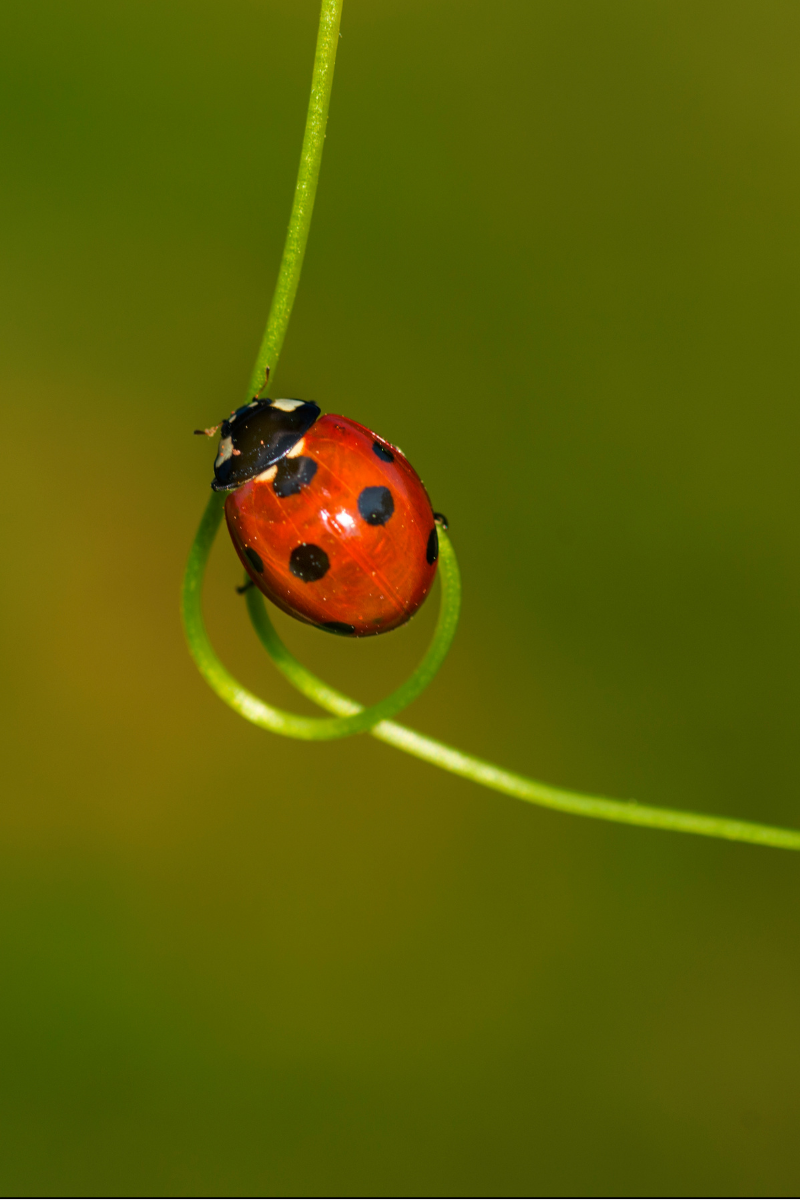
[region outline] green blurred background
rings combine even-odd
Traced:
[[[220,704],[191,666],[176,611],[181,570],[208,491],[213,448],[190,435],[241,401],[269,303],[298,161],[317,19],[316,0],[114,0],[12,0],[0,15],[4,464],[2,619],[4,778],[0,850],[0,1191],[20,1195],[788,1195],[800,1188],[800,857],[786,853],[624,828],[547,813],[457,780],[365,738],[303,746],[251,728]],[[312,397],[402,445],[448,518],[466,581],[462,629],[446,668],[406,716],[413,726],[543,780],[610,795],[800,826],[798,279],[800,9],[788,2],[583,0],[346,0],[325,161],[303,281],[279,374],[280,393]],[[347,644],[281,619],[280,629],[309,665],[362,699],[376,699],[406,675],[431,630],[434,605],[404,632]],[[207,612],[215,643],[238,675],[276,703],[312,712],[274,673],[248,628],[233,549],[220,538],[209,576]]]

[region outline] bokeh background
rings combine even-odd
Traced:
[[[241,401],[265,317],[291,201],[316,33],[316,0],[11,0],[0,13],[3,470],[3,797],[0,830],[0,1191],[18,1195],[790,1195],[800,1188],[800,858],[788,853],[618,827],[544,812],[451,777],[369,740],[305,747],[252,729],[216,700],[190,664],[178,621],[179,576],[208,491],[213,447],[191,435]],[[277,387],[369,424],[406,451],[449,520],[466,582],[462,628],[446,668],[405,717],[415,727],[545,781],[626,798],[800,826],[798,216],[800,205],[800,9],[786,1],[347,0],[316,219]],[[408,673],[432,627],[433,604],[404,632],[348,644],[280,619],[280,630],[310,666],[362,699],[376,699]],[[220,538],[210,572],[206,611],[215,643],[238,676],[281,705],[312,712],[275,674],[248,628],[233,549]]]

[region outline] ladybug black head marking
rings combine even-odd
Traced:
[[[215,478],[211,485],[215,491],[233,490],[260,474],[285,456],[302,437],[318,418],[321,410],[314,402],[291,399],[256,399],[236,410],[221,424],[218,454],[214,464]]]

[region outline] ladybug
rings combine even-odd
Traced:
[[[407,622],[428,596],[435,576],[439,549],[436,520],[424,484],[399,450],[357,422],[338,415],[322,415],[316,403],[294,399],[256,399],[232,413],[222,424],[212,489],[226,492],[225,517],[234,546],[252,582],[278,607],[295,618],[340,636],[363,637],[390,631]]]

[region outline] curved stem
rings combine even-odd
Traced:
[[[274,732],[302,738],[337,737],[372,725],[371,735],[425,761],[493,789],[528,802],[574,814],[625,823],[789,849],[800,849],[800,831],[601,798],[554,788],[503,769],[383,718],[409,702],[408,685],[369,710],[321,681],[294,659],[275,633],[259,595],[248,594],[248,608],[257,633],[276,665],[300,692],[336,716],[333,720],[301,718],[270,707],[238,684],[216,657],[205,630],[200,606],[202,578],[208,554],[221,519],[224,497],[214,494],[208,505],[190,554],[183,589],[183,619],[190,646],[198,668],[219,696],[244,717]],[[290,223],[267,326],[253,372],[249,397],[262,390],[267,369],[275,370],[287,328],[303,262],[321,162],[343,0],[322,0],[311,96]],[[440,537],[443,607],[433,644],[417,673],[428,682],[452,639],[460,596],[456,562],[448,538]],[[402,694],[402,701],[394,709],[390,705]]]
[[[309,106],[291,215],[278,276],[265,331],[252,374],[247,398],[257,395],[264,387],[267,370],[273,377],[281,351],[297,290],[309,233],[322,156],[334,70],[343,0],[322,0]]]
[[[508,771],[389,720],[384,720],[369,730],[372,736],[427,762],[497,791],[531,803],[573,814],[641,826],[694,834],[800,851],[800,831],[780,828],[727,818],[606,799],[556,788]],[[342,715],[356,714],[361,708],[356,702],[317,678],[293,657],[270,625],[262,604],[263,619],[254,620],[256,633],[278,668],[301,693],[328,711]],[[250,613],[253,618],[254,607],[251,603]]]
[[[348,713],[326,718],[296,716],[267,704],[241,685],[222,664],[211,646],[202,616],[202,584],[209,553],[222,518],[225,497],[215,492],[209,501],[191,549],[183,584],[182,615],[189,648],[200,672],[220,698],[247,720],[272,732],[303,740],[329,740],[367,731],[374,724],[399,712],[409,704],[428,686],[446,657],[457,628],[461,595],[460,574],[452,547],[443,530],[440,545],[441,609],[431,644],[417,669],[401,687],[377,704],[368,708],[357,707]],[[272,628],[263,605],[259,606],[248,596],[250,613],[260,634],[264,630],[267,645],[270,638],[265,626]]]

